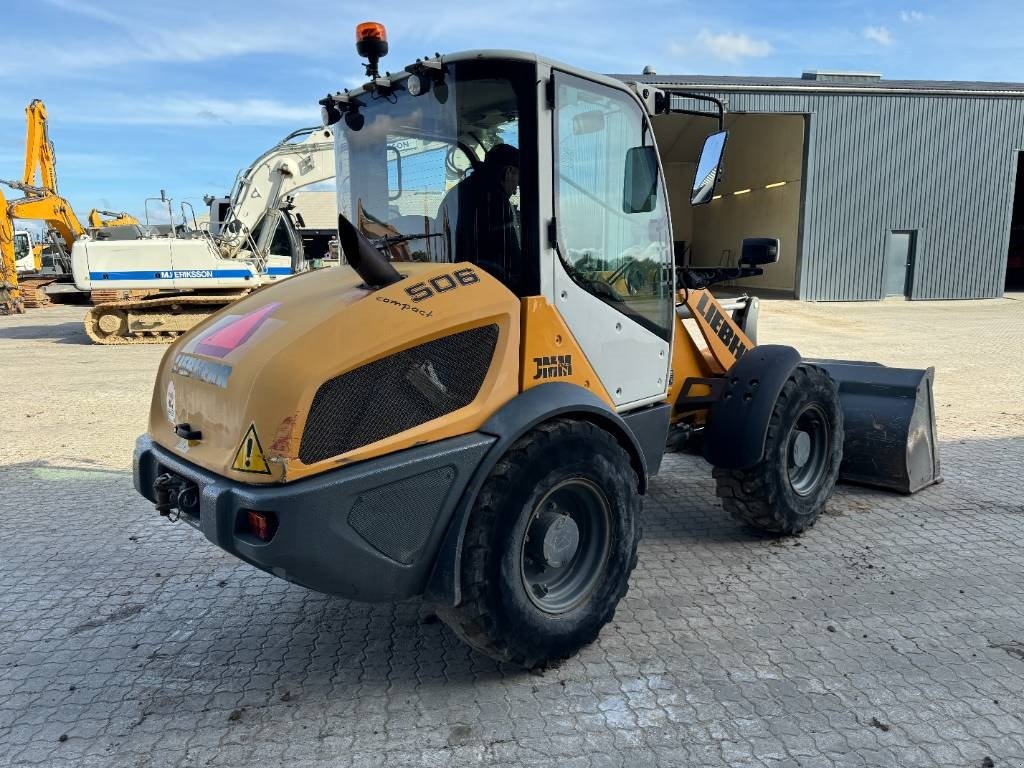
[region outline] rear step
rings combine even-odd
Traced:
[[[838,384],[844,419],[845,435],[840,480],[911,494],[941,480],[933,396],[934,368],[916,369],[889,368],[876,363],[854,361],[808,360],[827,371]]]

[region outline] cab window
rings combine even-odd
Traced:
[[[664,187],[661,182],[652,132],[642,108],[626,93],[571,75],[555,72],[554,176],[556,217],[560,257],[568,274],[590,293],[663,338],[670,339],[673,308],[671,261],[671,238]]]

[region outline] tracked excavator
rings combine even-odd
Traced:
[[[95,229],[118,227],[123,227],[140,226],[140,221],[133,215],[126,212],[119,212],[97,209],[92,209],[88,217],[89,227]]]
[[[715,282],[759,274],[778,258],[778,241],[770,237],[744,240],[737,265],[710,270],[675,268],[669,201],[699,206],[712,200],[725,148],[721,103],[707,102],[718,127],[688,159],[696,166],[692,189],[670,189],[658,148],[659,122],[692,119],[665,90],[600,75],[524,52],[472,51],[416,61],[400,72],[380,76],[376,63],[387,47],[383,26],[367,22],[356,35],[370,77],[363,88],[330,94],[322,101],[325,123],[335,129],[340,240],[348,265],[300,276],[250,295],[192,328],[166,351],[156,379],[147,434],[137,440],[134,484],[162,516],[190,524],[214,544],[269,573],[315,590],[364,601],[394,601],[421,595],[470,646],[499,660],[534,667],[571,655],[596,638],[627,591],[641,533],[640,509],[668,446],[697,452],[709,462],[723,507],[746,526],[780,536],[804,531],[819,518],[840,477],[911,493],[939,479],[931,393],[932,371],[909,371],[862,363],[806,360],[788,345],[757,345],[753,301],[724,306],[707,288]],[[395,258],[396,235],[374,235],[370,221],[396,229],[413,259]]]
[[[126,240],[84,238],[75,244],[72,254],[72,269],[76,286],[82,291],[111,290],[147,290],[161,293],[143,299],[110,302],[94,305],[85,319],[85,330],[93,342],[107,344],[144,343],[167,343],[212,314],[259,287],[292,276],[304,268],[303,246],[288,211],[290,194],[302,187],[330,179],[335,174],[332,132],[327,127],[296,130],[256,159],[238,178],[226,206],[226,215],[214,217],[212,231],[196,227],[176,227],[166,236]]]
[[[0,190],[0,313],[21,313],[26,306],[42,306],[49,302],[42,288],[70,270],[69,265],[61,257],[72,249],[72,243],[86,232],[71,206],[58,192],[55,156],[48,134],[46,109],[42,101],[36,98],[26,108],[26,142],[24,172],[21,181],[0,181],[4,185],[21,192],[24,196],[8,201]],[[41,220],[56,237],[54,245],[58,252],[48,266],[38,263],[30,270],[18,270],[17,265],[14,220]]]

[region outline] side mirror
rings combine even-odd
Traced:
[[[758,266],[777,262],[779,257],[779,240],[775,238],[746,238],[742,241],[740,265]]]
[[[605,117],[604,112],[597,110],[582,112],[573,117],[573,131],[574,135],[585,135],[599,132],[604,130],[605,126]]]
[[[628,214],[654,211],[656,205],[657,197],[658,163],[656,149],[651,146],[631,147],[626,153],[623,198],[623,211]]]
[[[724,148],[728,132],[723,131],[707,136],[697,166],[691,196],[691,205],[701,205],[711,201],[719,178]]]

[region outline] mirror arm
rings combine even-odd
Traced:
[[[671,100],[671,96],[675,95],[681,98],[687,98],[714,104],[717,108],[717,117],[719,125],[719,131],[724,130],[724,116],[726,109],[724,103],[720,100],[714,97],[701,94],[679,91],[666,91],[665,97],[660,109],[657,110],[659,114],[687,114],[708,117],[709,113],[692,110],[674,109],[670,106]]]

